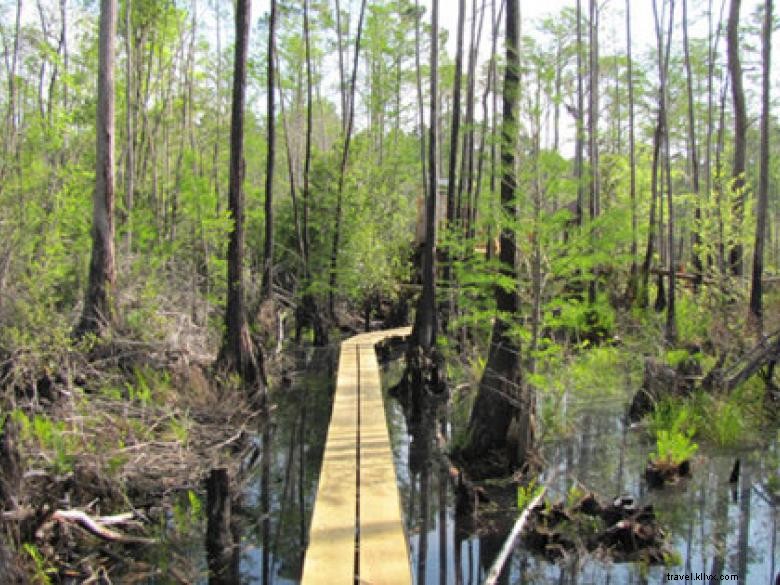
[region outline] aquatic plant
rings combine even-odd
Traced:
[[[57,570],[50,566],[49,566],[40,550],[33,543],[24,543],[22,547],[25,553],[29,556],[33,563],[34,567],[33,578],[33,582],[39,585],[50,585],[52,581],[49,575],[56,574]]]
[[[685,433],[674,430],[658,430],[656,440],[656,451],[650,455],[653,465],[660,466],[678,466],[685,461],[689,460],[698,450],[698,444],[692,441],[693,429]]]

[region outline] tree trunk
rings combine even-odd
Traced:
[[[340,2],[335,0],[336,21],[337,47],[339,69],[338,67],[339,77],[339,89],[341,108],[341,119],[342,131],[346,133],[347,118],[349,114],[348,111],[349,106],[346,95],[345,71],[344,62],[341,15]]]
[[[96,187],[93,194],[92,245],[88,284],[82,316],[75,332],[79,336],[89,333],[106,334],[114,319],[112,298],[116,281],[114,239],[114,208],[115,204],[114,163],[114,52],[117,22],[117,0],[101,0],[100,9],[97,105]]]
[[[452,117],[449,156],[446,216],[448,227],[452,228],[456,217],[455,200],[455,194],[457,182],[457,168],[458,148],[460,135],[461,91],[462,82],[463,42],[465,23],[465,0],[458,0],[458,13],[454,80],[453,85]]]
[[[534,399],[529,390],[521,388],[520,346],[510,332],[510,318],[518,312],[518,299],[515,291],[496,286],[497,316],[495,320],[486,368],[481,381],[469,423],[469,438],[462,455],[470,462],[484,461],[492,454],[498,455],[497,465],[473,465],[476,474],[502,472],[526,460],[534,444]],[[501,157],[502,167],[501,202],[504,213],[511,218],[516,216],[515,197],[517,180],[515,168],[518,136],[516,112],[519,88],[519,64],[518,0],[506,0],[506,64],[503,93],[503,116],[501,138]],[[517,278],[517,252],[513,225],[502,227],[500,238],[500,259],[502,276],[513,283]],[[515,453],[510,447],[509,431],[514,418],[519,430]]]
[[[701,283],[703,267],[698,249],[701,244],[701,238],[699,233],[701,218],[700,193],[700,174],[697,143],[696,121],[694,108],[693,79],[690,55],[688,32],[688,14],[687,10],[688,0],[683,0],[683,19],[682,23],[688,104],[688,130],[689,156],[692,178],[692,192],[695,200],[694,217],[694,225],[691,236],[693,269],[697,279],[694,283],[694,292],[697,292]]]
[[[584,91],[583,82],[584,74],[582,53],[583,49],[582,36],[582,11],[581,0],[577,0],[576,7],[576,50],[577,72],[577,98],[575,149],[575,176],[577,184],[577,225],[582,226],[584,199],[584,186],[583,182],[584,172]]]
[[[734,217],[733,232],[734,241],[729,251],[729,265],[732,275],[741,276],[743,272],[743,246],[741,242],[741,233],[745,202],[746,137],[747,127],[746,107],[742,76],[742,70],[739,52],[739,23],[741,0],[731,0],[727,29],[727,41],[728,67],[730,76],[734,111],[734,154],[732,172],[732,204]]]
[[[271,0],[270,11],[267,65],[268,69],[267,88],[267,154],[265,188],[265,235],[263,257],[261,292],[261,298],[267,300],[272,298],[273,288],[273,262],[274,240],[273,199],[274,167],[275,157],[275,52],[276,16],[276,0]]]
[[[217,363],[223,370],[237,372],[246,384],[252,386],[251,391],[264,394],[265,388],[261,350],[252,343],[247,324],[244,279],[244,244],[245,240],[243,179],[245,174],[244,149],[244,119],[250,16],[250,0],[238,0],[236,11],[236,33],[230,132],[229,209],[233,222],[229,237],[227,257],[227,304],[225,316],[225,336]]]
[[[309,272],[309,243],[308,222],[310,187],[311,149],[313,125],[313,105],[312,94],[313,86],[310,37],[309,14],[309,0],[304,0],[304,32],[307,90],[306,121],[306,137],[304,159],[303,184],[303,221],[301,234],[304,270],[304,275],[308,280]]]
[[[667,235],[668,239],[667,247],[668,249],[669,277],[665,338],[668,344],[673,345],[676,341],[677,336],[676,319],[676,270],[674,236],[674,212],[671,171],[670,134],[668,120],[667,105],[669,101],[668,84],[668,72],[674,16],[675,0],[670,0],[670,10],[666,46],[663,54],[664,58],[659,75],[661,82],[660,92],[661,98],[659,105],[659,113],[663,117],[664,137],[664,151],[666,179],[668,227]]]
[[[630,280],[628,297],[632,303],[637,293],[637,284],[638,275],[637,264],[638,242],[638,225],[636,191],[636,166],[635,143],[634,106],[634,93],[631,24],[630,0],[625,1],[626,16],[627,78],[628,96],[629,154],[630,190],[631,214],[631,263]]]
[[[429,165],[429,182],[425,210],[425,240],[422,252],[422,292],[418,305],[412,336],[412,345],[420,348],[427,353],[435,346],[437,329],[435,299],[435,267],[436,215],[438,171],[437,149],[438,145],[437,129],[438,109],[438,27],[439,11],[438,0],[432,0],[430,82],[430,116],[428,153]]]
[[[126,253],[130,253],[132,245],[132,215],[134,202],[135,160],[135,149],[133,119],[131,104],[133,92],[133,62],[132,29],[132,0],[126,0],[125,7],[125,41],[126,63],[125,95],[126,151],[125,180],[125,241]]]
[[[762,55],[763,67],[762,90],[762,107],[760,127],[760,169],[758,195],[756,210],[756,227],[749,311],[756,332],[760,337],[762,330],[762,279],[768,207],[769,167],[769,145],[770,89],[772,17],[773,0],[765,0],[763,29],[762,34]]]
[[[415,0],[415,71],[418,107],[418,117],[420,140],[420,154],[423,198],[427,197],[427,176],[426,153],[424,111],[422,81],[420,57],[421,52],[420,39],[420,27],[421,13],[419,5],[419,0]]]
[[[589,0],[590,21],[589,26],[589,115],[588,126],[590,170],[590,183],[589,216],[592,223],[600,214],[600,169],[598,137],[599,109],[598,16],[598,9],[597,0]],[[589,285],[589,303],[594,303],[596,299],[597,285],[595,274]],[[592,237],[596,235],[591,228]]]
[[[333,242],[331,251],[328,306],[331,317],[335,317],[335,292],[337,281],[338,256],[341,231],[341,227],[344,184],[348,161],[350,144],[354,123],[354,113],[355,109],[354,100],[356,88],[362,32],[366,5],[366,0],[362,0],[361,5],[355,44],[355,50],[348,105],[348,118],[344,140],[337,191],[336,216],[335,220]]]

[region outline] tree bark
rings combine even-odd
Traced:
[[[101,0],[100,9],[97,103],[96,182],[93,194],[92,247],[88,283],[83,311],[75,332],[79,337],[88,333],[104,335],[110,328],[114,319],[112,299],[116,280],[114,238],[115,181],[114,176],[114,52],[117,23],[117,0]]]
[[[577,184],[577,225],[582,226],[584,199],[584,186],[583,182],[584,172],[584,91],[583,82],[584,74],[582,53],[583,49],[582,36],[582,11],[581,0],[577,0],[576,7],[576,50],[577,72],[577,107],[575,125],[575,176]]]
[[[631,214],[631,265],[629,291],[628,297],[632,302],[637,292],[637,283],[638,275],[637,264],[638,242],[638,224],[636,190],[635,122],[634,115],[634,93],[632,47],[630,0],[626,0],[625,6],[626,14],[626,21],[627,78],[628,96],[629,154],[630,192]]]
[[[236,27],[230,136],[229,209],[233,222],[229,237],[227,257],[227,304],[225,316],[225,336],[217,364],[224,370],[238,373],[244,382],[251,387],[251,392],[264,394],[265,385],[260,348],[253,344],[248,330],[245,300],[244,271],[244,250],[245,242],[243,181],[245,172],[244,151],[244,129],[247,65],[250,19],[250,0],[238,0],[235,19]]]
[[[273,212],[273,197],[275,146],[275,60],[276,15],[277,11],[276,0],[271,0],[270,10],[267,65],[268,69],[267,88],[267,153],[265,187],[265,235],[263,257],[261,292],[261,298],[267,300],[272,298],[273,290],[274,219]]]
[[[487,363],[469,421],[469,439],[463,450],[464,459],[473,462],[484,459],[491,453],[503,454],[505,468],[501,471],[501,463],[491,469],[475,469],[476,474],[507,471],[510,466],[525,462],[534,444],[534,400],[529,390],[521,387],[520,346],[510,332],[511,320],[518,310],[518,300],[516,291],[497,286],[495,290],[497,309]],[[518,0],[506,0],[506,63],[503,92],[503,115],[501,135],[501,157],[502,169],[501,200],[503,212],[511,218],[516,216],[515,197],[517,182],[515,165],[518,139],[516,113],[519,89],[519,64]],[[517,280],[517,251],[513,226],[506,225],[501,228],[499,256],[502,274],[510,283]],[[515,453],[511,451],[508,435],[514,418],[519,429]]]
[[[770,154],[769,150],[770,130],[770,90],[772,15],[773,5],[772,0],[765,0],[763,29],[762,34],[762,108],[760,126],[760,169],[758,195],[758,199],[756,207],[756,226],[749,311],[756,332],[760,336],[762,331],[763,321],[762,298],[762,279],[768,207],[769,173]]]
[[[423,197],[427,198],[427,176],[426,153],[425,126],[422,81],[420,57],[421,51],[420,36],[420,22],[422,14],[419,5],[419,0],[415,0],[415,72],[417,96],[418,108],[418,119],[420,139],[420,150],[421,172]]]
[[[349,114],[348,111],[349,106],[346,95],[346,87],[343,48],[342,31],[341,12],[339,0],[335,0],[336,20],[337,46],[339,69],[338,67],[339,77],[339,89],[341,108],[341,119],[342,131],[346,133],[347,118]]]
[[[743,272],[743,246],[741,242],[741,233],[745,202],[746,137],[747,127],[746,107],[742,76],[742,69],[739,51],[739,24],[741,0],[731,0],[727,29],[727,44],[728,66],[730,76],[734,111],[734,154],[732,172],[732,185],[731,189],[733,198],[732,205],[734,217],[733,230],[733,236],[735,240],[729,251],[729,267],[732,274],[736,276],[741,276]]]
[[[598,0],[589,0],[589,11],[590,15],[589,30],[589,115],[588,124],[590,171],[589,206],[589,216],[592,223],[600,214],[600,167],[598,137],[599,111],[599,68],[598,29]],[[597,284],[595,274],[589,285],[589,303],[595,303],[597,291]],[[591,230],[592,236],[597,236]]]
[[[303,187],[302,233],[301,233],[304,269],[305,278],[309,277],[309,232],[308,223],[310,188],[311,149],[313,125],[313,106],[312,93],[313,87],[311,55],[309,15],[309,0],[304,0],[304,33],[307,88],[306,123],[306,137],[304,158]]]
[[[126,253],[130,253],[132,245],[132,216],[134,201],[135,177],[135,143],[132,110],[131,105],[133,90],[133,75],[132,14],[132,0],[126,0],[125,7],[125,50],[126,54],[125,87],[125,99],[126,151],[125,180],[125,241]]]
[[[435,301],[435,263],[436,217],[438,170],[437,152],[438,144],[437,130],[438,108],[438,31],[439,9],[438,0],[432,0],[431,31],[430,94],[429,153],[429,182],[425,210],[425,240],[422,252],[422,293],[419,301],[410,344],[420,347],[425,352],[429,352],[436,344],[437,323]]]
[[[665,338],[670,345],[676,343],[677,336],[676,317],[676,268],[674,238],[674,231],[675,227],[671,167],[670,136],[667,107],[669,101],[668,78],[668,71],[674,16],[675,5],[674,0],[670,0],[670,10],[666,46],[663,65],[659,74],[661,81],[661,101],[659,109],[663,117],[665,170],[667,185],[668,247],[669,277]]]
[[[455,196],[457,181],[457,169],[458,149],[460,134],[461,92],[462,78],[463,46],[463,40],[465,24],[465,0],[458,0],[458,13],[454,78],[453,85],[452,117],[449,156],[446,216],[449,228],[453,227],[456,214],[455,203]]]
[[[701,244],[701,238],[699,233],[701,218],[700,191],[700,175],[694,102],[693,78],[690,54],[688,31],[688,0],[683,0],[683,20],[682,24],[688,105],[688,127],[689,159],[691,167],[692,181],[691,186],[695,201],[694,216],[694,225],[691,236],[693,269],[699,280],[694,282],[694,292],[697,292],[701,282],[703,268],[698,249]]]

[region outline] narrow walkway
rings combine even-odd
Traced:
[[[404,585],[412,583],[407,544],[404,532],[392,453],[385,416],[378,365],[374,345],[386,337],[410,334],[409,327],[357,335],[342,343],[334,403],[325,449],[303,570],[302,585],[349,585],[357,583],[376,585]]]

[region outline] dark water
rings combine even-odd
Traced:
[[[780,455],[776,436],[770,448],[728,452],[701,448],[695,460],[692,480],[664,491],[648,492],[642,479],[647,454],[653,449],[640,432],[627,430],[622,422],[623,400],[612,400],[597,404],[568,404],[566,417],[577,431],[567,438],[545,443],[542,451],[549,464],[544,477],[551,495],[563,497],[574,482],[607,498],[629,493],[641,503],[653,503],[661,523],[667,527],[681,564],[671,567],[648,567],[629,563],[617,564],[584,555],[553,565],[517,547],[499,583],[612,584],[665,583],[667,573],[718,573],[738,575],[740,583],[773,585],[778,566],[778,503],[770,496],[779,479]],[[290,384],[274,391],[273,402],[277,405],[266,431],[257,438],[263,456],[247,485],[241,522],[240,581],[247,584],[298,584],[331,408],[337,349],[308,351],[299,354],[299,371]],[[408,539],[414,581],[417,585],[480,584],[506,536],[501,530],[480,534],[471,518],[457,515],[449,477],[435,454],[433,429],[449,434],[446,420],[435,417],[410,433],[399,404],[386,397],[387,412]],[[179,553],[186,554],[205,576],[202,526]],[[727,482],[735,456],[741,459],[742,474],[735,490]],[[508,530],[517,512],[508,510],[501,523]],[[397,376],[401,364],[393,364],[384,377],[385,381]]]
[[[777,485],[780,461],[776,437],[769,449],[730,451],[701,449],[694,462],[693,479],[661,491],[648,491],[642,477],[647,458],[654,446],[644,441],[641,432],[627,430],[622,420],[625,404],[619,399],[597,405],[569,403],[568,421],[577,431],[569,437],[545,443],[542,453],[550,464],[541,481],[548,484],[548,495],[562,499],[573,483],[609,498],[624,494],[632,495],[638,502],[654,504],[659,520],[668,530],[680,564],[668,567],[649,567],[636,563],[614,563],[589,556],[574,556],[558,564],[546,562],[517,546],[499,582],[509,584],[632,584],[669,582],[667,574],[713,573],[735,575],[740,583],[773,585],[778,566],[778,501],[771,500],[772,484]],[[415,437],[410,436],[400,407],[391,399],[387,404],[399,483],[406,519],[414,578],[417,585],[481,584],[504,540],[507,530],[476,535],[469,520],[457,517],[448,474],[436,462],[417,463],[415,453]],[[736,488],[727,482],[735,456],[741,459],[741,476]],[[707,582],[688,579],[688,583]]]

